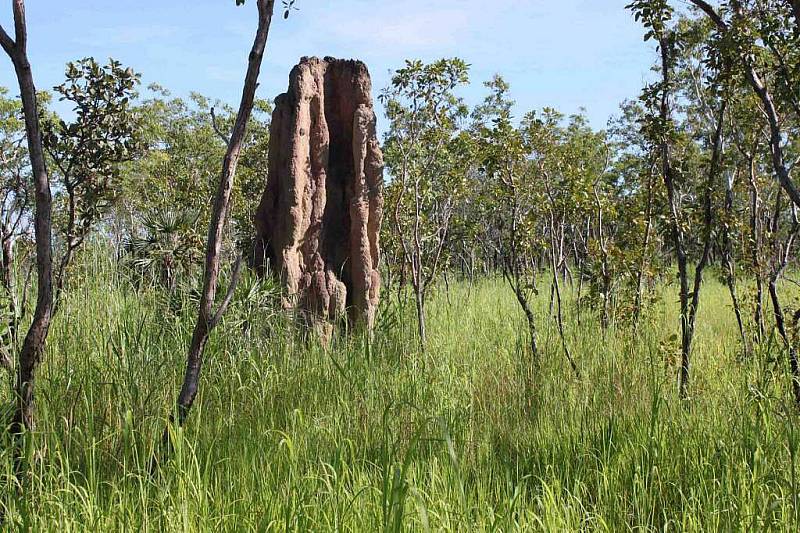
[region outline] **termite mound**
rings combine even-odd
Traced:
[[[260,272],[269,270],[281,280],[287,295],[285,306],[296,309],[307,325],[320,333],[326,341],[330,339],[334,323],[345,318],[354,326],[372,328],[379,297],[381,280],[378,269],[380,254],[379,237],[383,204],[383,157],[376,134],[376,123],[371,94],[371,82],[367,66],[359,60],[304,58],[291,70],[288,91],[276,98],[271,122],[267,184],[254,219],[256,234],[253,263]]]

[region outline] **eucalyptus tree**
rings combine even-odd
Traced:
[[[50,325],[53,299],[52,294],[51,218],[52,204],[50,185],[45,158],[39,121],[41,110],[38,101],[30,63],[27,54],[28,39],[24,0],[13,0],[12,5],[14,25],[14,35],[13,39],[0,24],[0,45],[12,61],[19,86],[25,124],[27,145],[34,185],[34,226],[36,249],[37,279],[37,301],[35,311],[18,356],[16,389],[17,403],[10,430],[12,435],[20,434],[34,425],[34,392],[35,372],[39,363]]]
[[[468,82],[468,66],[461,58],[439,60],[428,64],[418,61],[407,61],[406,66],[395,72],[390,85],[380,94],[389,122],[389,129],[385,136],[384,152],[386,164],[393,178],[386,190],[386,210],[390,213],[389,222],[404,261],[410,271],[415,300],[420,345],[424,348],[426,341],[426,299],[442,265],[457,199],[462,193],[471,158],[468,138],[463,130],[463,124],[468,115],[467,107],[455,93],[456,88]]]
[[[787,115],[798,112],[796,85],[796,64],[792,67],[786,61],[798,59],[798,36],[795,28],[790,31],[783,31],[791,6],[784,2],[765,2],[758,0],[731,0],[724,5],[725,11],[716,9],[704,0],[689,0],[712,21],[718,31],[718,37],[713,44],[721,54],[726,56],[737,65],[749,85],[758,98],[769,129],[768,141],[773,169],[776,178],[794,205],[800,207],[800,190],[790,175],[795,165],[788,161],[785,143],[787,136]],[[771,86],[769,79],[762,72],[776,72],[777,88]],[[764,49],[764,45],[772,52],[772,58]],[[782,93],[784,98],[776,97]]]
[[[760,118],[760,111],[756,97],[751,93],[746,93],[732,99],[730,110],[733,143],[736,149],[736,171],[744,176],[743,180],[746,184],[748,221],[737,221],[747,227],[741,231],[748,236],[744,239],[744,249],[741,254],[745,259],[745,272],[755,280],[755,291],[752,297],[752,328],[751,341],[757,344],[765,339],[764,297],[767,272],[766,264],[769,253],[768,239],[765,235],[769,225],[765,222],[769,217],[764,217],[770,203],[769,196],[775,193],[770,177],[768,152],[764,132],[766,126]]]
[[[583,214],[587,208],[591,209],[591,193],[582,186],[592,181],[591,172],[585,172],[583,153],[578,147],[580,137],[585,131],[585,122],[582,116],[574,116],[563,126],[564,115],[551,108],[545,108],[539,113],[530,112],[524,117],[521,125],[528,147],[528,158],[535,176],[535,182],[541,192],[542,216],[539,223],[539,229],[545,237],[545,251],[549,259],[551,275],[551,310],[555,311],[555,318],[564,354],[576,376],[580,377],[580,372],[570,350],[565,331],[564,318],[564,306],[560,276],[567,276],[568,260],[568,240],[576,235],[575,220],[585,220]]]
[[[710,261],[716,223],[715,192],[718,186],[722,163],[724,118],[727,102],[725,97],[720,98],[712,113],[712,131],[708,133],[706,146],[698,146],[694,143],[690,124],[684,124],[679,128],[674,115],[681,94],[681,80],[677,72],[679,67],[685,66],[686,32],[674,18],[674,12],[666,0],[639,0],[627,6],[646,28],[645,40],[656,40],[660,54],[660,81],[646,87],[640,97],[647,112],[642,121],[643,131],[660,155],[662,176],[668,199],[670,231],[678,268],[681,330],[680,396],[687,397],[690,374],[691,351],[700,299],[704,271]],[[693,274],[690,278],[689,265],[692,241],[696,241],[699,251]],[[704,171],[706,175],[704,180],[693,180]],[[691,234],[693,226],[701,228],[696,235]],[[719,79],[710,79],[710,85],[718,85]],[[707,158],[704,164],[697,164],[706,154]],[[686,202],[687,196],[695,200],[690,204]]]
[[[705,228],[709,250],[714,246],[718,249],[724,279],[729,291],[744,354],[749,354],[749,342],[737,284],[737,251],[734,244],[741,230],[736,210],[740,209],[738,194],[741,171],[733,165],[738,161],[734,150],[727,149],[735,144],[735,127],[731,124],[739,118],[730,116],[736,107],[734,101],[746,96],[734,71],[729,56],[721,53],[714,45],[714,27],[707,20],[683,17],[678,21],[682,44],[677,67],[676,77],[682,103],[680,111],[685,117],[684,126],[692,139],[708,139],[702,148],[709,160],[703,162],[707,169],[706,193],[699,191],[699,197],[705,198],[704,212],[696,224]]]
[[[779,291],[779,283],[788,268],[796,263],[797,257],[796,243],[800,235],[800,219],[798,207],[785,200],[783,191],[778,191],[775,196],[774,206],[768,223],[767,236],[770,252],[769,256],[768,293],[772,305],[775,327],[788,355],[789,368],[791,375],[791,386],[796,405],[800,408],[800,360],[798,360],[798,349],[791,333],[792,328],[786,314]],[[800,310],[798,310],[794,319],[796,327]]]
[[[482,172],[482,181],[473,185],[479,188],[480,209],[476,213],[480,218],[478,223],[494,229],[493,240],[501,261],[501,271],[525,316],[530,339],[529,346],[534,362],[538,357],[537,328],[532,299],[537,294],[536,279],[537,272],[531,259],[544,247],[543,237],[539,232],[539,222],[542,216],[541,207],[544,201],[541,189],[535,182],[536,176],[528,159],[529,147],[524,131],[514,125],[511,109],[514,103],[509,96],[509,86],[499,75],[485,85],[491,92],[473,113],[477,160]]]
[[[793,249],[797,228],[797,210],[800,205],[800,193],[791,175],[798,161],[791,162],[797,151],[796,143],[800,113],[797,90],[798,46],[800,42],[792,3],[775,0],[731,0],[716,8],[704,0],[690,0],[693,5],[713,24],[714,32],[705,42],[712,69],[722,64],[750,87],[756,101],[755,105],[737,93],[737,100],[748,103],[735,106],[739,112],[749,107],[756,112],[737,113],[733,122],[749,121],[764,124],[763,129],[741,124],[734,125],[737,150],[747,164],[745,171],[749,178],[751,203],[750,210],[751,266],[756,276],[755,319],[758,340],[763,337],[762,297],[764,281],[764,270],[768,271],[768,288],[776,328],[787,349],[795,400],[800,406],[800,367],[797,356],[797,349],[790,338],[778,289],[778,283],[793,258]],[[762,192],[769,189],[759,184],[757,170],[761,147],[766,147],[775,180],[788,198],[790,206],[782,206],[782,193],[774,193],[771,214],[763,205]],[[729,182],[726,188],[726,216],[732,214],[733,184]],[[730,273],[733,269],[730,263],[731,251],[728,241],[722,256]],[[727,227],[723,232],[723,239],[729,241]],[[758,222],[769,214],[766,224]],[[741,332],[741,314],[737,312]],[[729,287],[733,280],[729,274]]]
[[[681,396],[685,394],[689,376],[689,353],[691,345],[692,331],[690,327],[690,296],[685,228],[682,218],[682,207],[676,182],[677,176],[673,157],[677,136],[676,127],[671,114],[675,89],[673,80],[677,43],[675,30],[668,26],[674,13],[671,8],[664,0],[638,0],[627,6],[642,23],[646,29],[645,40],[655,39],[658,43],[660,59],[660,81],[645,87],[640,98],[645,109],[641,124],[642,131],[659,155],[661,176],[666,190],[669,209],[669,221],[671,237],[677,262],[679,281],[681,344]]]

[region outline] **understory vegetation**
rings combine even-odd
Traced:
[[[40,376],[37,431],[27,444],[32,468],[23,493],[13,490],[14,464],[9,446],[0,455],[1,505],[9,529],[186,530],[505,530],[650,529],[719,530],[772,528],[791,532],[798,519],[797,460],[800,428],[776,338],[745,360],[736,348],[737,331],[726,288],[711,280],[700,311],[691,402],[680,401],[676,392],[678,355],[667,334],[676,320],[675,284],[657,288],[660,301],[647,311],[635,336],[624,319],[593,336],[586,329],[599,331],[596,314],[567,309],[566,334],[583,374],[578,380],[562,356],[554,320],[542,321],[540,364],[531,369],[525,326],[502,280],[458,281],[434,293],[429,307],[430,333],[426,351],[418,349],[412,297],[384,303],[372,345],[359,338],[341,338],[326,352],[315,340],[298,338],[282,314],[253,313],[249,302],[274,292],[270,284],[246,279],[207,350],[208,375],[193,422],[181,430],[173,460],[153,475],[147,467],[171,406],[193,321],[192,305],[165,314],[160,290],[134,286],[105,254],[90,254],[81,263],[81,275],[54,324]],[[548,316],[547,298],[535,299],[536,314]],[[4,410],[14,405],[7,386],[0,393]]]

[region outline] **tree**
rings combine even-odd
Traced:
[[[569,238],[574,244],[591,203],[591,185],[594,181],[593,159],[586,150],[585,142],[589,133],[584,117],[574,114],[564,127],[564,115],[551,108],[545,108],[539,113],[529,113],[523,120],[522,127],[529,142],[529,155],[541,192],[543,216],[540,225],[541,235],[546,235],[545,260],[549,262],[550,272],[550,313],[554,315],[564,354],[577,378],[580,372],[570,350],[564,327],[564,302],[562,296],[561,278],[566,279],[569,274]],[[582,224],[575,224],[574,220],[580,220]]]
[[[25,120],[28,151],[33,175],[35,196],[34,226],[36,246],[37,278],[37,302],[32,321],[18,356],[16,391],[18,400],[10,429],[11,435],[18,435],[34,426],[34,391],[35,371],[39,363],[51,320],[53,298],[52,289],[51,222],[52,201],[39,122],[40,111],[30,63],[27,56],[27,31],[24,0],[12,0],[15,32],[14,40],[0,25],[0,44],[13,63],[19,85]]]
[[[131,104],[140,76],[113,59],[103,68],[92,58],[86,58],[74,63],[68,63],[66,70],[66,82],[54,88],[61,100],[72,103],[75,120],[69,123],[61,119],[51,118],[43,123],[43,140],[45,148],[53,163],[60,186],[56,198],[59,204],[64,204],[64,217],[57,219],[63,249],[55,275],[55,310],[59,305],[67,271],[75,252],[114,202],[120,190],[120,176],[123,163],[133,158],[138,146],[138,119]]]
[[[796,152],[796,139],[800,117],[800,103],[797,92],[800,61],[800,45],[799,6],[798,2],[778,1],[748,2],[737,0],[730,1],[726,14],[716,10],[706,2],[693,0],[693,4],[714,24],[719,37],[713,43],[715,52],[737,65],[742,76],[751,89],[758,105],[741,98],[746,104],[742,106],[744,113],[740,114],[738,149],[747,163],[751,194],[751,234],[752,266],[757,282],[755,317],[759,340],[763,335],[762,301],[763,285],[766,280],[776,328],[787,352],[792,389],[796,405],[800,407],[800,364],[779,292],[779,283],[795,255],[794,246],[800,226],[797,215],[799,191],[790,174],[800,161],[788,162]],[[765,145],[774,176],[790,201],[788,212],[783,204],[781,191],[776,192],[771,215],[763,205],[761,190],[765,187],[757,175],[759,151]],[[749,124],[760,123],[767,127],[755,128]]]
[[[21,112],[21,107],[18,100],[4,97],[8,90],[0,86],[0,254],[0,284],[4,292],[0,302],[2,309],[2,327],[7,329],[2,333],[3,342],[0,348],[0,366],[13,369],[12,357],[17,331],[17,324],[21,314],[17,300],[17,290],[14,272],[16,241],[28,232],[31,217],[32,201],[30,168],[28,154],[24,147],[25,141],[25,127]]]
[[[533,296],[538,292],[535,284],[537,272],[532,266],[532,258],[543,246],[539,232],[540,208],[544,199],[534,181],[535,176],[528,161],[529,147],[524,132],[513,125],[511,110],[514,103],[508,96],[509,86],[499,75],[485,85],[491,92],[473,114],[478,162],[485,177],[480,196],[481,208],[478,212],[481,222],[496,229],[493,240],[501,259],[501,271],[525,316],[528,328],[530,352],[535,362],[539,356],[536,321],[531,302]]]
[[[731,0],[730,5],[732,16],[731,22],[726,22],[711,5],[703,0],[689,0],[712,20],[721,35],[721,52],[731,55],[737,60],[743,69],[746,80],[760,100],[770,130],[769,143],[775,176],[793,203],[800,208],[800,190],[791,178],[791,166],[787,164],[785,151],[783,146],[785,134],[779,108],[768,85],[759,73],[755,64],[757,56],[756,41],[750,26],[751,19],[740,0]],[[795,15],[797,12],[796,5],[793,4]]]
[[[691,354],[704,271],[709,262],[712,248],[715,219],[713,196],[720,176],[724,119],[727,102],[723,97],[714,113],[714,130],[709,141],[710,151],[706,180],[697,194],[697,205],[701,206],[700,255],[696,263],[693,277],[690,282],[689,269],[690,213],[684,205],[684,190],[690,184],[691,168],[687,159],[676,165],[675,150],[680,138],[673,116],[673,109],[678,85],[675,72],[680,53],[684,47],[683,36],[676,28],[670,26],[674,12],[665,0],[640,0],[628,6],[646,28],[645,40],[656,39],[659,48],[661,81],[645,88],[641,100],[650,112],[644,118],[642,125],[644,132],[660,153],[662,176],[668,199],[670,230],[677,263],[679,281],[681,341],[680,396],[684,399],[688,394]]]
[[[224,229],[230,209],[230,202],[236,171],[249,118],[253,108],[256,88],[273,14],[274,0],[257,0],[258,26],[249,58],[240,105],[228,142],[214,201],[207,239],[203,281],[198,317],[194,329],[189,349],[184,379],[177,401],[175,422],[181,427],[185,422],[197,395],[204,348],[210,334],[219,322],[233,297],[240,272],[242,257],[238,257],[230,284],[223,300],[217,309],[213,309],[217,291]],[[162,436],[162,443],[167,447],[171,441],[168,427]]]
[[[452,58],[424,64],[420,61],[407,61],[405,67],[396,71],[389,86],[380,95],[390,122],[384,148],[386,165],[394,178],[387,188],[387,208],[391,215],[389,222],[402,252],[403,262],[409,266],[417,313],[419,341],[424,350],[426,340],[425,302],[430,289],[438,276],[450,230],[456,199],[462,190],[469,163],[468,142],[462,130],[462,123],[468,114],[467,108],[453,90],[468,82],[468,66],[462,59]]]

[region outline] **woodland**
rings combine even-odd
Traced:
[[[800,0],[635,0],[618,4],[641,26],[642,46],[655,50],[651,81],[623,102],[605,129],[593,128],[586,116],[544,106],[516,114],[514,96],[527,90],[503,79],[471,80],[469,60],[456,57],[394,65],[390,84],[374,88],[383,172],[381,213],[371,244],[380,243],[374,313],[366,321],[325,313],[325,334],[309,326],[288,292],[284,271],[259,264],[257,224],[268,172],[279,158],[272,128],[278,104],[255,95],[271,29],[287,17],[303,17],[303,1],[235,0],[229,9],[251,9],[253,38],[237,106],[195,93],[181,98],[159,85],[142,86],[140,73],[115,60],[77,59],[65,66],[62,84],[48,89],[35,85],[39,66],[29,61],[25,0],[10,0],[12,26],[0,26],[0,68],[13,68],[19,85],[0,89],[0,529],[10,531],[671,531],[796,531],[800,520],[800,264]],[[470,106],[461,94],[471,84],[482,84],[483,101]],[[57,101],[73,110],[65,117],[55,111]]]

